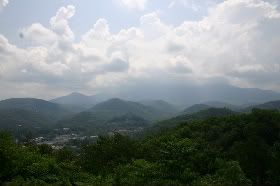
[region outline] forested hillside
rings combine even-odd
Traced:
[[[41,99],[29,98],[10,98],[12,99],[8,99],[0,101],[0,109],[3,110],[17,109],[30,111],[33,112],[43,115],[49,119],[53,123],[64,117],[68,116],[72,113],[70,111],[62,107],[61,105],[49,102]]]
[[[280,100],[278,100],[276,101],[266,102],[266,103],[255,105],[245,108],[243,111],[250,111],[255,108],[273,110],[273,109],[278,110],[280,110]]]
[[[9,109],[1,110],[0,108],[0,130],[6,130],[11,132],[16,136],[22,135],[19,133],[25,134],[29,132],[36,133],[41,130],[46,130],[51,127],[49,126],[52,122],[52,120],[45,116],[39,113],[32,111],[28,110],[16,109]]]
[[[11,185],[112,185],[192,185],[196,186],[213,185],[229,186],[252,185],[264,185],[271,186],[280,184],[280,173],[279,169],[280,163],[280,111],[261,110],[255,109],[249,114],[239,114],[216,117],[209,117],[205,119],[185,121],[176,127],[164,130],[143,139],[134,139],[118,134],[101,137],[94,143],[82,147],[80,151],[72,151],[68,149],[54,150],[47,145],[36,145],[29,141],[16,145],[8,134],[1,133],[0,138],[0,179],[2,184]]]
[[[116,98],[114,98],[100,103],[87,110],[74,115],[73,116],[59,121],[57,124],[58,127],[67,127],[72,128],[78,130],[86,131],[90,132],[94,134],[100,134],[112,131],[112,130],[137,128],[140,127],[146,127],[153,122],[163,119],[167,118],[176,112],[172,108],[160,109],[157,107],[148,106],[137,102],[128,101]]]
[[[211,106],[204,104],[197,104],[193,105],[183,110],[183,113],[188,114],[192,114],[198,112],[202,110],[205,110],[211,108]]]
[[[195,120],[202,120],[210,117],[227,116],[233,115],[238,113],[225,108],[209,108],[207,109],[201,110],[197,112],[190,114],[182,114],[172,118],[158,122],[150,128],[147,130],[157,130],[166,128],[170,128],[175,127],[181,124],[181,123],[188,122]]]

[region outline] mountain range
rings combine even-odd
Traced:
[[[215,117],[228,116],[236,114],[238,114],[238,113],[226,108],[213,108],[209,107],[211,108],[203,108],[203,109],[196,112],[194,112],[186,114],[182,114],[172,118],[165,120],[161,121],[157,123],[149,129],[153,131],[165,128],[170,128],[175,127],[179,124],[185,122],[191,121],[194,120],[205,119],[211,117]]]
[[[44,100],[32,98],[13,98],[9,99],[0,101],[0,129],[5,130],[9,130],[17,132],[17,133],[27,131],[35,131],[48,129],[55,125],[57,121],[65,117],[69,116],[73,114],[72,112],[62,107],[61,105],[49,102]]]
[[[265,90],[254,88],[241,88],[229,85],[224,84],[220,84],[194,85],[189,85],[175,84],[171,85],[161,84],[149,84],[141,85],[141,82],[140,85],[136,85],[129,88],[125,88],[118,92],[111,93],[110,97],[117,97],[123,99],[136,101],[141,100],[163,100],[176,105],[185,106],[190,106],[194,104],[207,102],[212,100],[226,103],[235,105],[254,104],[258,104],[270,101],[276,100],[280,100],[280,93],[269,90]]]
[[[91,105],[95,104],[95,100],[94,96],[89,96],[79,93],[75,92],[71,93],[71,94],[60,97],[50,100],[50,102],[61,104],[70,105]]]
[[[237,95],[248,95],[243,98],[238,98],[240,103],[252,93],[251,99],[247,100],[244,105],[234,105],[231,101],[223,102],[224,97],[219,97],[222,99],[209,99],[214,96],[209,96],[208,101],[198,102],[200,104],[195,104],[180,110],[178,105],[172,104],[159,99],[143,99],[140,101],[129,101],[118,98],[113,98],[102,101],[107,96],[89,96],[78,93],[74,93],[47,101],[41,99],[29,98],[13,98],[0,101],[0,129],[8,129],[15,130],[19,127],[29,129],[41,129],[48,128],[67,127],[96,134],[102,132],[107,132],[111,130],[134,129],[139,127],[144,128],[160,121],[172,118],[176,120],[184,120],[192,118],[206,117],[207,115],[231,114],[235,111],[240,112],[248,112],[254,108],[269,109],[280,109],[280,101],[269,101],[278,97],[279,94],[271,91],[265,91],[257,89],[250,89],[232,88],[233,93],[241,89]],[[264,101],[261,104],[251,105],[248,103],[259,102],[263,100],[269,100],[268,102]],[[190,102],[183,102],[183,99],[180,105],[189,105]],[[213,91],[205,92],[211,94],[214,92]],[[209,101],[210,100],[218,100],[216,101]],[[190,90],[192,93],[194,90]]]
[[[280,110],[280,100],[278,101],[272,101],[257,105],[255,105],[247,107],[244,109],[243,110],[243,111],[247,112],[245,111],[250,111],[255,108],[261,109]]]
[[[265,90],[254,88],[241,88],[233,86],[221,84],[208,85],[200,86],[192,86],[188,85],[184,86],[180,85],[167,86],[163,85],[156,85],[148,85],[136,87],[129,89],[123,89],[122,91],[110,93],[93,95],[89,96],[78,93],[72,93],[68,95],[60,97],[50,100],[52,102],[67,105],[91,105],[96,104],[111,98],[117,97],[121,99],[134,101],[142,103],[148,102],[142,100],[163,100],[174,105],[179,106],[182,108],[196,104],[201,103],[205,103],[209,105],[223,103],[230,105],[254,105],[276,100],[280,100],[280,93],[269,90]]]
[[[121,128],[122,123],[119,121],[125,121],[127,125],[133,126],[130,124],[128,124],[128,120],[131,123],[137,123],[137,127],[141,127],[145,126],[149,123],[154,122],[158,120],[165,119],[171,116],[170,113],[175,113],[175,110],[169,110],[165,109],[163,113],[162,109],[161,111],[155,103],[151,106],[144,105],[138,102],[128,101],[116,98],[114,98],[100,103],[87,110],[77,114],[70,118],[65,119],[58,122],[58,126],[62,127],[66,127],[75,128],[81,130],[90,130],[93,132],[102,132],[107,131],[112,128],[108,126],[113,123],[116,128]],[[162,102],[161,100],[161,104],[169,105],[170,104]],[[166,114],[168,111],[169,115]],[[115,124],[118,123],[118,125]]]
[[[72,114],[72,112],[62,107],[61,105],[49,102],[41,99],[29,98],[10,98],[12,99],[8,99],[0,101],[0,110],[13,109],[17,109],[24,110],[43,115],[53,121],[57,121],[63,118]]]

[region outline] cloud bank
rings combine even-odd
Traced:
[[[140,17],[138,26],[120,30],[117,34],[110,31],[110,24],[106,19],[100,18],[93,24],[92,28],[82,35],[81,40],[75,40],[75,34],[68,25],[77,10],[71,5],[60,8],[54,16],[50,18],[49,25],[43,25],[39,23],[35,23],[22,29],[20,36],[31,43],[28,48],[21,48],[10,43],[4,36],[0,34],[0,84],[3,89],[0,96],[16,93],[22,95],[28,95],[28,88],[34,88],[38,95],[43,96],[48,94],[50,96],[69,91],[83,91],[93,93],[102,92],[102,90],[116,90],[120,87],[136,84],[140,82],[151,81],[158,83],[202,84],[215,79],[234,85],[242,87],[255,87],[269,89],[280,90],[280,55],[279,51],[280,45],[280,12],[275,3],[271,3],[260,0],[227,0],[210,9],[207,16],[197,21],[186,21],[177,26],[167,24],[161,20],[157,12],[151,12]],[[146,1],[135,1],[123,0],[122,2],[129,7],[143,8]]]
[[[9,0],[0,0],[0,9],[1,9],[7,6],[9,2]]]

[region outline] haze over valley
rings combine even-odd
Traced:
[[[9,186],[49,186],[53,185],[68,186],[227,186],[280,186],[280,0],[108,0],[104,1],[94,0],[50,0],[46,1],[30,0],[0,0],[0,185]]]

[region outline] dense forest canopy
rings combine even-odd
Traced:
[[[159,131],[152,135],[148,135],[139,139],[132,138],[115,133],[115,135],[99,137],[96,143],[85,145],[78,151],[73,151],[67,148],[56,150],[47,145],[37,145],[27,140],[22,144],[16,144],[11,136],[5,132],[0,134],[0,176],[1,184],[8,185],[123,185],[201,185],[237,186],[242,185],[280,185],[280,173],[279,169],[280,163],[280,111],[255,109],[249,114],[239,114],[186,121],[175,127]]]

